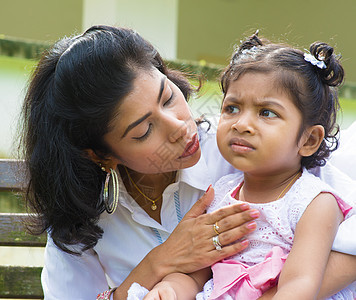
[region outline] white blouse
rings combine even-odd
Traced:
[[[302,175],[298,178],[285,195],[277,200],[265,203],[249,203],[250,207],[260,211],[260,216],[256,221],[258,229],[248,235],[249,245],[246,249],[228,258],[250,265],[254,265],[262,262],[273,247],[277,246],[284,250],[284,253],[289,253],[292,247],[294,239],[294,234],[298,223],[304,212],[312,200],[322,192],[329,192],[338,195],[331,187],[305,169],[303,169]],[[216,210],[222,207],[237,203],[243,202],[234,198],[233,194],[240,189],[240,186],[244,179],[242,174],[229,174],[218,180],[214,187],[215,191],[215,198],[208,209],[208,213]],[[347,218],[356,213],[353,210],[347,214]]]
[[[161,225],[149,217],[146,212],[129,196],[120,178],[120,195],[118,207],[112,215],[103,213],[98,224],[103,228],[104,234],[93,249],[87,251],[80,256],[74,256],[57,249],[49,235],[45,252],[45,263],[42,273],[42,283],[46,300],[80,299],[84,300],[93,299],[101,292],[112,286],[119,286],[136,265],[155,247],[165,241],[184,215],[201,196],[210,184],[214,184],[219,178],[227,174],[240,172],[230,166],[222,157],[217,147],[215,134],[212,130],[207,133],[201,130],[199,134],[202,150],[202,157],[195,166],[178,171],[178,181],[168,186],[164,192],[161,215]],[[339,171],[330,164],[324,167],[313,171],[338,191],[342,189],[343,193],[350,195],[355,184],[349,177]],[[356,254],[356,242],[347,231],[356,228],[356,218],[351,217],[343,223],[349,222],[343,231],[339,231],[335,241],[339,240],[336,250]]]

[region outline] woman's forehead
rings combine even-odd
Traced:
[[[167,77],[156,69],[152,70],[139,71],[133,83],[133,86],[130,92],[124,97],[121,100],[118,104],[111,122],[111,128],[113,129],[120,130],[128,124],[138,119],[151,112],[157,105],[167,83]]]
[[[142,105],[149,104],[147,105],[155,104],[162,94],[166,84],[167,78],[164,74],[160,72],[156,69],[152,70],[138,71],[133,83],[131,91],[124,97],[121,105],[130,110],[131,104],[137,104],[141,103]],[[149,103],[145,102],[149,101]]]

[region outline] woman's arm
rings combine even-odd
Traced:
[[[80,256],[72,255],[61,250],[55,245],[50,235],[48,235],[44,258],[45,264],[42,272],[41,279],[45,299],[51,300],[56,299],[94,299],[97,294],[107,289],[108,285],[104,270],[94,250],[91,249],[86,251]]]
[[[114,300],[126,299],[128,290],[132,283],[136,282],[150,290],[166,276],[172,273],[192,273],[198,270],[208,267],[214,263],[224,258],[232,255],[246,248],[247,244],[244,240],[237,243],[231,244],[257,228],[255,222],[251,223],[250,221],[259,217],[255,210],[250,210],[246,204],[242,204],[228,206],[208,214],[204,213],[214,196],[214,192],[211,187],[207,192],[191,209],[185,216],[165,242],[151,251],[136,267],[114,293]],[[213,228],[214,222],[218,222],[220,229],[219,239],[223,247],[221,251],[217,251],[213,245],[212,241],[212,237],[216,235]]]
[[[319,291],[329,258],[331,246],[333,242],[338,226],[343,219],[343,217],[336,200],[333,195],[326,193],[322,193],[313,200],[304,213],[297,225],[292,249],[282,270],[280,277],[276,294],[272,299],[314,299]]]

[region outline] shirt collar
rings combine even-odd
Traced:
[[[209,185],[213,182],[212,177],[211,177],[205,160],[203,156],[203,154],[201,154],[201,156],[197,164],[189,168],[183,169],[179,171],[178,180],[179,181],[183,182],[195,188],[203,191],[207,189]]]

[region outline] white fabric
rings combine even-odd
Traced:
[[[146,296],[149,291],[148,290],[137,283],[133,283],[129,289],[128,291],[128,295],[127,300],[141,300]]]
[[[97,294],[107,289],[108,284],[112,286],[118,286],[150,250],[159,244],[158,238],[152,228],[158,230],[163,242],[178,223],[175,205],[172,199],[174,192],[179,189],[179,199],[181,214],[184,215],[210,184],[214,184],[218,179],[224,175],[236,172],[220,155],[216,143],[215,132],[208,133],[200,132],[202,151],[202,157],[198,164],[190,168],[180,171],[178,183],[168,186],[163,196],[162,226],[151,219],[135,202],[126,192],[124,186],[120,182],[120,202],[116,211],[113,215],[103,214],[99,223],[104,230],[104,235],[93,250],[87,251],[81,256],[73,256],[63,252],[56,247],[49,236],[45,252],[45,264],[42,274],[42,283],[46,300],[74,299],[79,300],[95,299]],[[332,171],[324,172],[329,168],[334,168],[330,165],[321,169],[320,173],[326,181],[333,181],[334,176]],[[343,183],[338,177],[336,182],[345,191],[352,180]],[[355,238],[350,248],[352,252],[356,252]],[[338,249],[344,249],[345,245],[342,238]],[[347,227],[356,229],[356,217],[354,222]],[[352,178],[356,178],[356,170],[351,174]],[[351,237],[344,234],[345,239]],[[337,161],[336,166],[341,162]]]
[[[356,121],[345,130],[341,131],[339,148],[331,154],[329,161],[339,169],[347,175],[356,180]]]
[[[248,236],[249,242],[249,246],[243,251],[237,254],[232,258],[248,265],[253,265],[262,262],[275,245],[283,249],[286,253],[290,252],[293,243],[296,226],[299,220],[307,207],[314,198],[323,191],[330,192],[339,195],[331,187],[304,169],[301,177],[297,179],[285,196],[275,201],[264,203],[249,203],[250,207],[259,210],[260,216],[256,221],[257,225],[257,229]],[[208,212],[214,211],[225,206],[240,202],[230,195],[243,180],[243,175],[239,174],[230,174],[221,178],[215,185],[215,198],[208,210]]]
[[[302,176],[296,181],[284,197],[272,202],[266,203],[249,203],[250,207],[260,211],[260,216],[256,221],[257,225],[257,229],[248,236],[249,242],[249,246],[243,251],[229,258],[251,266],[262,262],[275,245],[283,249],[285,254],[289,253],[292,247],[294,238],[294,233],[298,222],[309,204],[316,196],[322,192],[331,192],[335,195],[338,195],[331,187],[307,171],[303,170]],[[231,196],[243,180],[243,175],[230,174],[220,179],[215,186],[215,198],[207,212],[214,211],[225,206],[242,202]],[[329,300],[344,299],[354,299],[353,297],[356,293],[354,286],[350,286],[332,296]],[[213,288],[213,278],[206,283],[202,292],[197,295],[197,299],[208,299],[212,292]],[[224,299],[234,299],[228,295],[224,295]],[[346,217],[355,213],[353,208]]]

